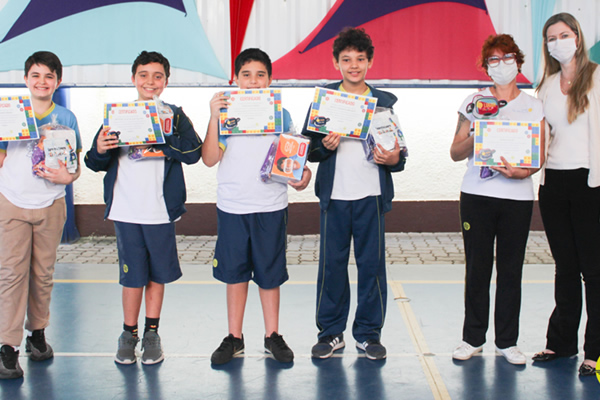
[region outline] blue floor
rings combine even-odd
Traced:
[[[463,266],[389,266],[388,314],[382,340],[388,351],[388,360],[377,362],[367,360],[355,347],[349,328],[346,332],[346,348],[328,360],[312,360],[309,351],[316,340],[314,313],[316,266],[289,266],[291,280],[282,287],[280,331],[296,355],[292,364],[280,364],[263,353],[263,322],[256,286],[251,287],[244,326],[246,354],[221,367],[211,367],[210,355],[227,333],[225,305],[225,287],[212,279],[210,267],[186,265],[181,283],[168,285],[161,321],[160,332],[166,355],[164,363],[153,366],[115,364],[113,358],[122,323],[120,286],[115,282],[117,271],[115,266],[99,265],[58,265],[52,304],[51,325],[45,333],[56,354],[53,360],[33,363],[23,356],[20,361],[25,373],[25,379],[0,382],[0,395],[3,400],[34,399],[317,399],[528,399],[600,399],[600,382],[594,377],[581,378],[576,374],[583,357],[562,359],[543,365],[514,366],[494,354],[493,323],[482,355],[463,362],[452,361],[451,352],[460,341],[463,315]],[[519,347],[529,356],[544,348],[546,323],[553,304],[552,266],[525,266]]]

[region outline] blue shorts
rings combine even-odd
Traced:
[[[117,243],[120,271],[119,283],[126,287],[138,288],[146,286],[150,281],[162,284],[173,282],[182,276],[176,246],[175,223],[153,225],[137,224],[114,221]]]
[[[261,289],[270,289],[278,287],[289,279],[286,265],[287,213],[287,207],[285,209],[273,212],[245,214],[230,214],[217,209],[218,225],[218,235],[213,263],[213,275],[216,279],[229,284],[248,282],[252,279]]]

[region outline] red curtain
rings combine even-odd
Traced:
[[[230,29],[231,51],[231,77],[230,84],[232,83],[234,75],[234,67],[235,59],[241,51],[251,11],[253,6],[254,0],[230,0]]]

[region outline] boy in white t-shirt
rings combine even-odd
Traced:
[[[196,133],[191,122],[180,107],[169,105],[173,112],[173,134],[165,137],[166,144],[152,146],[157,150],[163,151],[164,156],[140,161],[129,158],[128,147],[119,148],[117,136],[112,134],[109,127],[101,128],[85,158],[86,166],[95,171],[107,171],[104,180],[104,197],[107,204],[105,218],[114,221],[120,265],[120,283],[123,287],[123,308],[124,318],[123,331],[119,339],[115,362],[122,364],[131,364],[137,361],[135,349],[139,341],[137,324],[142,301],[144,297],[146,317],[142,348],[143,352],[141,360],[143,364],[156,364],[164,359],[158,328],[164,296],[165,285],[178,279],[182,276],[176,246],[175,223],[185,211],[186,187],[181,163],[194,164],[200,160],[202,142]],[[148,101],[161,94],[168,84],[170,69],[169,61],[160,53],[142,51],[132,65],[132,81],[138,91],[138,101]]]
[[[209,168],[220,162],[217,174],[218,185],[217,192],[218,236],[213,263],[213,276],[227,284],[227,299],[229,334],[211,356],[212,364],[223,364],[244,351],[242,328],[249,283],[252,278],[258,286],[263,312],[266,332],[264,342],[265,350],[273,355],[279,362],[291,362],[294,354],[278,332],[280,293],[280,287],[288,278],[285,255],[286,243],[287,208],[288,202],[286,185],[278,183],[264,183],[258,177],[261,166],[274,139],[274,135],[224,137],[219,135],[219,121],[220,109],[228,106],[228,98],[221,92],[214,94],[210,104],[211,116],[203,149],[203,161]],[[235,81],[240,89],[261,89],[269,87],[271,80],[271,61],[266,53],[258,49],[245,49],[235,60]],[[308,185],[311,175],[310,170],[305,167],[301,181],[289,184],[297,190],[302,190]],[[284,132],[289,131],[291,122],[289,114],[284,108]]]
[[[306,130],[310,113],[304,125],[303,134],[311,137],[309,161],[319,163],[315,187],[315,191],[320,201],[321,215],[319,272],[317,286],[316,322],[319,330],[318,341],[312,348],[312,358],[328,358],[337,350],[345,346],[343,335],[347,321],[350,303],[350,291],[348,273],[348,264],[351,241],[354,237],[356,262],[358,271],[357,306],[353,327],[353,335],[356,340],[356,346],[370,359],[384,359],[387,351],[380,341],[381,331],[385,318],[387,289],[385,263],[385,228],[384,213],[390,211],[394,191],[391,173],[404,170],[405,159],[398,144],[389,152],[379,145],[373,153],[374,163],[367,161],[361,140],[342,138],[336,134],[325,135]],[[362,29],[346,29],[339,34],[333,45],[333,66],[341,72],[343,80],[325,87],[359,95],[372,96],[378,99],[377,107],[391,108],[397,100],[393,94],[375,89],[365,82],[366,73],[372,65],[374,49],[371,39]]]
[[[65,186],[76,180],[80,175],[79,160],[76,173],[69,173],[65,164],[59,162],[60,167],[56,169],[45,167],[32,174],[32,150],[38,141],[0,142],[0,354],[0,379],[22,378],[23,372],[18,361],[20,345],[22,341],[24,323],[27,331],[26,350],[31,360],[38,361],[53,358],[53,348],[46,343],[44,330],[49,324],[49,309],[53,284],[53,276],[57,248],[60,242],[66,217]],[[58,57],[51,52],[41,51],[33,54],[25,61],[25,83],[31,93],[31,100],[38,127],[51,122],[54,115],[58,124],[69,127],[75,131],[77,146],[76,154],[82,151],[77,121],[72,112],[54,103],[52,97],[62,80],[62,65]]]

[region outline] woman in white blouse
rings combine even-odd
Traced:
[[[538,89],[538,97],[544,102],[544,113],[549,126],[546,130],[546,164],[542,173],[539,200],[542,218],[550,247],[556,264],[555,287],[555,308],[550,318],[547,334],[546,349],[532,357],[535,362],[550,361],[558,357],[569,357],[578,353],[578,331],[582,310],[582,276],[585,283],[585,294],[588,319],[585,332],[584,361],[578,370],[581,376],[595,375],[596,361],[600,355],[600,71],[589,59],[579,22],[569,13],[561,13],[551,17],[543,27],[545,70]]]

